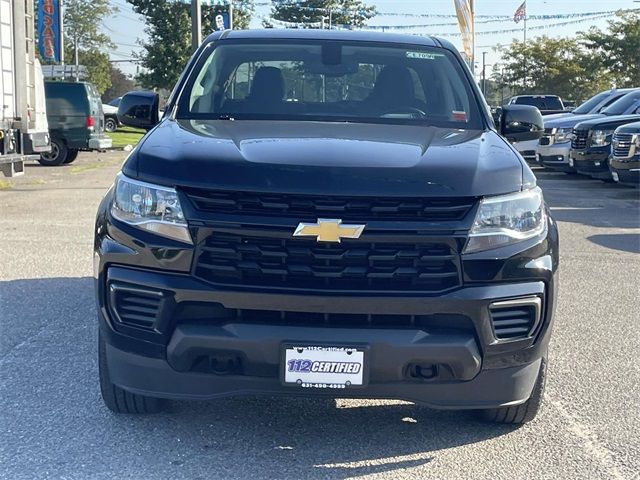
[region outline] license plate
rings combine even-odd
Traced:
[[[573,158],[569,158],[569,163],[570,167],[574,167],[574,160]]]
[[[364,384],[365,353],[362,349],[343,347],[309,346],[292,346],[285,348],[283,371],[284,370],[283,380],[285,385],[296,385],[306,388],[346,388],[352,386],[359,386]]]
[[[615,182],[619,182],[619,176],[617,172],[611,172],[612,177]]]

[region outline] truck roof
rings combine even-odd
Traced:
[[[449,48],[450,43],[430,36],[421,36],[358,30],[359,31],[350,30],[296,29],[259,29],[237,30],[228,30],[215,32],[208,36],[206,41],[221,39],[270,39],[329,40],[382,42],[387,43],[420,45],[424,46]]]

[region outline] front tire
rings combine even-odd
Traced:
[[[534,387],[530,397],[527,401],[519,405],[481,410],[478,411],[479,417],[483,420],[489,422],[507,424],[523,424],[534,420],[541,408],[543,400],[546,380],[546,360],[544,357],[541,362],[540,370]]]
[[[118,124],[116,120],[112,117],[105,117],[105,126],[104,128],[106,132],[111,133],[115,132],[117,130]]]
[[[40,153],[39,163],[44,166],[59,166],[65,163],[69,154],[69,150],[65,144],[61,140],[55,139],[51,139],[51,151],[46,153]]]
[[[106,406],[114,413],[135,414],[143,414],[156,413],[162,410],[163,404],[161,399],[135,394],[127,391],[111,383],[108,369],[108,365],[106,353],[106,343],[100,332],[98,341],[99,359],[99,373],[100,387],[103,400]]]

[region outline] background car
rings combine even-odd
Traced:
[[[609,167],[613,180],[621,184],[640,187],[640,122],[635,122],[618,127],[615,131],[612,138],[612,150],[609,162]]]
[[[41,154],[39,162],[47,166],[56,166],[73,162],[76,158],[80,150],[101,150],[112,147],[112,140],[104,134],[104,116],[99,95],[95,88],[92,84],[84,82],[66,82],[46,81],[45,86],[47,117],[51,139],[51,152]]]
[[[607,180],[612,179],[607,161],[611,151],[611,142],[614,130],[621,125],[640,121],[640,90],[629,94],[616,102],[612,106],[605,110],[603,117],[588,120],[578,123],[574,128],[572,134],[572,142],[570,156],[570,165],[575,167],[578,172],[596,178]],[[629,115],[611,115],[606,113],[619,104],[628,106]]]
[[[545,132],[537,146],[537,161],[546,168],[567,173],[576,173],[575,168],[569,165],[569,158],[571,147],[571,138],[573,127],[582,121],[605,116],[604,111],[611,115],[622,113],[629,113],[628,102],[623,102],[608,110],[606,109],[618,100],[630,93],[638,91],[638,89],[628,88],[626,89],[615,89],[602,92],[592,97],[569,114],[548,116],[544,118]]]
[[[104,130],[109,133],[115,132],[120,124],[117,117],[117,113],[118,109],[117,106],[113,106],[108,104],[103,104],[102,107],[104,114]]]

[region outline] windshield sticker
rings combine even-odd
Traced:
[[[416,51],[406,51],[406,58],[425,59],[432,60],[444,56],[443,54],[439,54],[431,53]]]
[[[452,119],[455,121],[459,121],[466,122],[467,120],[467,116],[465,111],[454,111],[456,110],[452,111]]]

